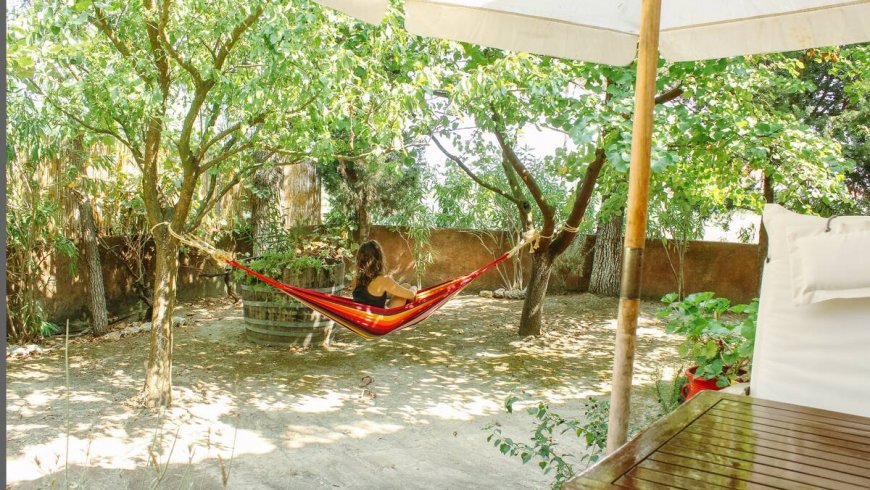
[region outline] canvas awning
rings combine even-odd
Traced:
[[[405,27],[411,33],[438,38],[470,42],[490,47],[614,65],[626,65],[635,60],[640,29],[641,0],[534,0],[405,0]],[[664,0],[661,9],[659,51],[668,61],[688,61],[794,50],[867,41],[870,34],[870,1],[794,0],[732,0],[728,1]],[[379,23],[387,11],[389,0],[319,0],[320,3],[372,23]]]

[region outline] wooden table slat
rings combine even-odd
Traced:
[[[658,471],[649,468],[637,466],[615,483],[634,489],[658,488],[665,489],[695,490],[701,487],[713,489],[723,489],[728,487],[717,485],[710,483]]]
[[[809,465],[832,469],[846,474],[858,476],[870,481],[870,462],[839,455],[839,460],[832,459],[832,455],[826,452],[794,446],[769,447],[760,444],[763,440],[757,440],[753,443],[749,443],[694,433],[687,431],[682,432],[671,441],[680,441],[691,442],[747,454],[752,454],[777,458],[786,458],[790,461],[798,462]]]
[[[586,477],[586,476],[581,475],[571,479],[570,481],[563,484],[561,488],[566,489],[601,490],[616,490],[620,488],[632,488],[629,486],[619,486],[606,482],[602,482],[598,480]]]
[[[732,428],[716,424],[700,423],[687,428],[683,433],[698,434],[702,436],[715,436],[746,444],[761,444],[767,447],[781,451],[792,451],[796,448],[807,449],[824,453],[836,461],[857,461],[866,466],[870,461],[865,452],[824,443],[795,438],[784,435],[761,432],[754,432],[750,429],[745,429],[736,427]]]
[[[725,417],[736,418],[740,420],[751,421],[779,427],[791,427],[798,423],[801,427],[818,429],[830,434],[831,437],[842,438],[849,440],[866,441],[870,436],[870,429],[865,430],[839,426],[821,422],[802,419],[797,419],[785,414],[758,413],[753,411],[738,411],[728,408],[717,407],[709,412],[712,415],[716,415]]]
[[[706,483],[731,489],[764,490],[774,488],[778,489],[782,487],[775,487],[729,476],[711,472],[703,468],[699,468],[692,465],[685,465],[662,461],[655,459],[645,459],[638,467],[652,470],[698,481],[698,487]]]
[[[735,408],[744,411],[761,414],[772,414],[776,416],[787,416],[794,419],[806,420],[827,423],[832,425],[863,430],[865,432],[870,432],[870,422],[861,422],[837,418],[831,415],[822,415],[811,413],[797,411],[779,410],[769,406],[750,403],[741,403],[731,400],[724,399],[717,404],[718,409],[731,409]]]
[[[793,412],[817,415],[827,417],[832,417],[838,420],[855,422],[864,425],[870,424],[870,418],[856,415],[837,412],[805,406],[793,405],[749,396],[725,394],[724,393],[720,401],[729,401],[746,404],[768,407],[787,412]]]
[[[870,443],[866,444],[860,442],[860,438],[856,441],[847,440],[839,437],[835,438],[830,437],[824,431],[816,430],[812,428],[795,428],[781,427],[764,423],[759,423],[714,415],[707,414],[700,423],[714,422],[719,424],[744,428],[761,432],[780,434],[788,435],[797,439],[809,440],[827,444],[850,448],[865,453],[870,457]]]
[[[813,485],[785,479],[785,472],[773,472],[766,468],[758,468],[761,465],[754,465],[750,463],[732,461],[709,454],[686,451],[678,455],[660,450],[652,454],[648,459],[674,465],[679,465],[710,473],[717,474],[721,476],[787,490],[815,490],[823,487]],[[758,469],[770,471],[766,473],[759,473]]]
[[[730,449],[701,442],[688,440],[681,438],[682,434],[662,447],[661,451],[679,455],[688,451],[699,453],[708,453],[724,460],[741,461],[751,464],[756,463],[787,472],[788,474],[785,478],[821,486],[828,487],[824,482],[840,482],[839,488],[848,488],[857,485],[870,488],[870,479],[861,477],[853,474],[841,472],[819,465],[825,463],[815,459],[808,460],[798,457],[792,453],[782,452],[777,456],[770,456]],[[830,487],[838,487],[833,483]]]
[[[789,447],[798,447],[828,452],[833,455],[849,457],[866,462],[870,462],[870,454],[862,451],[805,439],[792,437],[786,434],[780,434],[757,431],[745,428],[727,426],[723,424],[719,424],[702,421],[687,428],[684,432],[688,432],[703,435],[710,434],[719,437],[736,439],[750,443],[757,441],[762,441],[770,447],[780,447],[784,450],[789,450]]]

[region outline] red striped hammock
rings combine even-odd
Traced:
[[[394,308],[381,308],[357,303],[348,298],[333,295],[285,284],[254,271],[231,259],[225,260],[228,264],[280,290],[306,306],[322,314],[364,338],[371,339],[414,325],[423,321],[483,273],[497,265],[512,255],[512,251],[468,274],[440,284],[418,291],[414,300],[403,306]]]

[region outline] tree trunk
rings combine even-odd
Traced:
[[[108,329],[108,316],[106,304],[104,283],[96,229],[94,221],[93,210],[90,203],[85,196],[81,196],[79,205],[82,235],[84,243],[87,262],[89,282],[88,286],[89,294],[89,307],[92,319],[92,330],[95,335],[103,335]]]
[[[533,254],[532,268],[520,321],[519,336],[540,335],[542,331],[543,305],[551,272],[552,262],[547,251],[540,251]]]
[[[761,288],[761,279],[768,252],[768,236],[763,221],[761,219],[759,231],[758,253],[757,258],[759,279],[758,280],[758,289],[759,295]],[[774,203],[775,197],[772,180],[766,171],[763,174],[763,195],[766,203]]]
[[[284,167],[284,175],[282,188],[285,220],[286,227],[305,226],[321,224],[321,206],[320,179],[313,164],[309,163],[301,163]]]
[[[592,293],[615,297],[619,296],[622,261],[623,243],[622,236],[623,216],[621,212],[618,216],[612,217],[609,221],[603,222],[599,221],[597,228],[597,235],[594,247],[593,263],[588,291]]]
[[[92,331],[94,335],[102,335],[108,331],[108,314],[106,304],[104,281],[93,209],[88,198],[79,192],[72,190],[67,194],[71,199],[70,204],[78,208],[79,220],[79,229],[85,249],[85,255],[88,272],[89,309],[92,321]],[[70,163],[82,178],[86,174],[87,151],[84,145],[84,134],[77,134],[73,140],[70,155]]]
[[[371,232],[371,218],[369,212],[368,199],[364,196],[358,196],[355,199],[355,212],[357,220],[357,228],[354,234],[355,239],[357,243],[362,243],[367,240],[368,240]]]
[[[283,221],[281,214],[281,189],[283,172],[281,167],[267,167],[257,171],[252,179],[257,191],[252,193],[251,207],[253,230],[253,254],[257,256],[262,254],[271,248],[275,240],[275,235],[278,228],[282,227]]]
[[[146,368],[143,400],[146,407],[170,406],[172,397],[172,386],[171,375],[173,342],[172,321],[176,298],[176,281],[178,270],[178,242],[163,229],[157,229],[155,233],[156,263],[154,281],[154,291],[150,350]]]

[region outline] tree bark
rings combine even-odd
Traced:
[[[85,196],[81,196],[79,205],[82,235],[84,243],[88,269],[89,305],[92,321],[92,330],[95,335],[102,335],[108,331],[108,314],[106,304],[104,283],[96,229],[92,206]]]
[[[309,163],[302,163],[284,167],[283,202],[287,204],[285,211],[285,221],[287,226],[308,226],[321,224],[321,206],[320,179],[313,164]]]
[[[597,294],[616,297],[619,295],[622,261],[623,244],[622,239],[623,215],[621,211],[620,214],[605,222],[599,221],[597,228],[597,235],[594,247],[593,263],[588,291]]]
[[[365,195],[357,195],[354,200],[355,204],[355,212],[357,223],[357,228],[354,234],[356,242],[360,244],[369,239],[371,231],[371,218],[369,212],[368,200]]]
[[[532,268],[521,315],[519,331],[520,336],[540,335],[542,331],[543,305],[551,272],[552,262],[546,250],[534,253],[532,261]]]
[[[155,230],[156,264],[154,282],[154,292],[150,348],[145,377],[145,383],[143,393],[145,407],[170,406],[172,398],[172,377],[171,373],[173,344],[172,317],[176,300],[176,282],[178,270],[178,242],[166,232],[165,228]]]
[[[104,281],[93,209],[87,197],[74,189],[70,194],[78,208],[79,216],[80,231],[85,250],[85,256],[88,273],[88,305],[91,316],[93,334],[98,336],[108,332],[108,315],[106,303]],[[75,168],[79,175],[83,177],[86,171],[86,150],[84,146],[84,134],[79,134],[73,139],[70,155],[71,159],[70,163]]]

